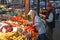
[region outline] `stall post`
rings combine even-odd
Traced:
[[[30,1],[29,3],[30,0],[25,0],[25,13],[27,14],[29,11],[29,5]]]
[[[40,10],[39,12],[40,8],[40,0],[38,0],[37,5],[37,12],[39,16]]]

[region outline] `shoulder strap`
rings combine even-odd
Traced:
[[[50,13],[51,12],[47,12],[46,15],[46,19],[47,19]]]

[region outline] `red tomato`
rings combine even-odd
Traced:
[[[12,27],[8,27],[7,30],[7,32],[10,32],[14,29]]]

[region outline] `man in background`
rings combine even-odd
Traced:
[[[39,15],[42,16],[43,16],[44,20],[46,21],[47,27],[46,26],[47,30],[46,28],[47,32],[47,40],[53,40],[53,29],[55,26],[55,13],[52,7],[51,3],[48,3],[46,7],[47,13],[46,11],[43,15],[43,13]]]

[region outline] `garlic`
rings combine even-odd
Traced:
[[[13,32],[17,32],[18,30],[18,28],[17,27],[13,27]]]

